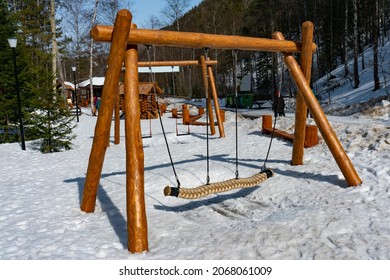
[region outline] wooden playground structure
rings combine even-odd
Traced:
[[[158,110],[157,95],[162,94],[163,92],[161,88],[155,83],[157,82],[145,82],[141,83],[140,81],[139,85],[140,117],[142,119],[154,119],[158,118]]]
[[[344,176],[349,186],[357,186],[362,182],[350,160],[329,123],[320,105],[314,96],[309,84],[311,76],[312,55],[317,46],[313,43],[313,24],[309,22],[302,23],[302,42],[286,41],[280,32],[275,32],[272,39],[244,37],[240,36],[206,34],[157,30],[142,30],[131,24],[132,16],[128,10],[122,10],[118,12],[114,27],[106,26],[95,26],[90,33],[95,41],[101,41],[112,42],[109,56],[105,82],[103,89],[101,105],[95,129],[95,133],[91,150],[81,203],[81,210],[87,212],[94,212],[99,183],[111,125],[113,111],[117,97],[113,95],[119,82],[123,60],[126,68],[124,77],[125,89],[125,98],[124,107],[126,112],[125,116],[126,156],[126,193],[128,236],[128,250],[133,253],[148,251],[147,224],[144,194],[144,155],[140,127],[140,120],[138,74],[138,44],[167,46],[187,48],[204,48],[277,52],[283,53],[285,63],[299,91],[296,108],[294,138],[292,156],[292,165],[298,165],[303,164],[307,109],[309,109],[315,121],[322,136]],[[252,185],[264,181],[269,174],[260,176],[256,175],[246,179],[234,179],[215,184],[219,188],[229,184],[234,187],[244,187],[248,184]],[[201,61],[203,74],[207,76],[207,61]],[[292,53],[300,53],[300,66],[292,54]],[[204,79],[206,88],[208,79]]]
[[[274,128],[272,125],[272,115],[263,115],[262,118],[262,133],[265,134],[272,134],[277,137],[281,138],[294,142],[294,134]],[[318,136],[318,130],[317,126],[313,125],[306,125],[305,132],[304,148],[308,148],[317,145],[319,141]]]
[[[154,119],[158,118],[158,109],[157,96],[163,93],[162,89],[154,82],[139,82],[139,96],[140,116],[141,120]],[[119,108],[124,114],[124,92],[120,91],[120,104]]]
[[[223,117],[220,108],[215,80],[212,67],[218,63],[216,60],[208,60],[206,63],[206,59],[204,56],[200,56],[199,60],[171,61],[150,61],[138,62],[139,67],[180,66],[180,67],[187,66],[197,66],[201,68],[203,81],[204,81],[204,88],[211,92],[211,97],[206,100],[207,104],[206,104],[208,115],[210,122],[210,134],[212,135],[216,134],[215,124],[214,119],[213,108],[214,108],[215,116],[217,120],[217,124],[219,132],[219,137],[225,137],[225,132],[223,124]],[[205,125],[195,121],[203,115],[200,113],[195,116],[190,116],[185,106],[182,107],[182,111],[180,114],[177,110],[173,110],[173,117],[177,117],[180,115],[183,119],[183,124],[190,125]],[[211,98],[213,100],[214,107],[212,105]]]

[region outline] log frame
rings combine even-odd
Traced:
[[[285,62],[297,87],[312,115],[324,139],[347,181],[350,186],[357,186],[362,182],[324,114],[320,105],[314,96],[309,84],[310,79],[309,56],[316,48],[315,44],[310,41],[310,24],[305,26],[303,37],[307,40],[302,48],[300,43],[284,40],[283,36],[279,31],[273,34],[274,39],[252,38],[238,36],[203,34],[197,33],[154,30],[139,30],[131,27],[132,14],[127,10],[122,10],[118,13],[113,27],[95,26],[91,32],[91,36],[97,41],[108,41],[112,42],[109,56],[105,82],[102,95],[102,102],[95,129],[95,133],[91,151],[80,209],[88,213],[94,211],[99,183],[115,104],[115,97],[111,95],[118,86],[123,61],[128,69],[125,74],[125,95],[127,99],[125,103],[127,113],[125,117],[126,149],[126,189],[128,228],[128,248],[130,252],[140,252],[148,250],[146,214],[144,196],[144,158],[140,126],[139,109],[136,104],[138,100],[138,55],[137,44],[150,44],[179,47],[200,48],[236,49],[258,51],[283,52]],[[200,59],[205,89],[209,90],[207,71],[207,63],[203,55]],[[303,61],[305,70],[304,74],[291,52],[302,52],[305,57]],[[210,123],[214,124],[211,110],[210,94],[208,94],[208,109],[211,114]],[[238,185],[252,185],[245,180],[241,180]]]
[[[138,51],[136,45],[129,45],[125,57],[125,63],[126,69],[124,77],[125,87],[124,107],[125,111],[126,167],[126,194],[128,238],[128,250],[133,253],[140,253],[148,250],[147,227],[146,211],[144,193],[144,154],[142,140],[140,118],[139,98],[138,75]]]
[[[292,165],[302,165],[303,163],[305,135],[306,131],[307,109],[304,99],[301,93],[298,90],[298,94],[296,98],[295,123],[294,139],[292,157]],[[302,46],[300,58],[301,66],[302,73],[304,74],[307,81],[310,85],[311,76],[312,58],[313,56],[310,47],[313,40],[314,27],[311,22],[306,22],[302,24]]]
[[[212,67],[210,66],[208,62],[207,61],[207,66],[208,76],[210,83],[210,87],[213,99],[214,105],[215,114],[217,119],[217,123],[219,131],[219,134],[220,138],[224,138],[225,136],[225,132],[223,123],[222,118],[220,112],[220,106],[219,106],[217,90],[215,83],[215,79],[213,73]]]
[[[206,59],[204,55],[200,55],[200,65],[201,65],[204,88],[206,95],[206,105],[207,109],[208,119],[210,130],[210,134],[213,135],[216,133],[215,129],[214,116],[212,110],[211,96],[209,86],[208,80],[207,65]]]
[[[128,44],[154,45],[167,46],[172,47],[195,48],[226,49],[234,50],[236,49],[252,51],[286,52],[298,53],[301,52],[301,43],[292,41],[281,41],[273,39],[264,38],[248,37],[232,35],[223,35],[200,33],[159,30],[138,29],[129,31]],[[111,42],[113,26],[97,25],[92,28],[90,33],[92,38],[96,41]],[[312,42],[312,51],[316,51],[316,45]]]
[[[104,159],[109,137],[113,110],[114,108],[115,98],[112,94],[119,83],[122,64],[124,60],[127,43],[128,34],[130,30],[132,16],[128,10],[122,10],[118,12],[114,25],[114,31],[112,35],[112,42],[108,60],[110,66],[107,70],[105,77],[105,83],[103,87],[101,102],[101,108],[100,108],[95,129],[93,142],[89,159],[87,172],[80,209],[88,213],[94,211],[96,202],[97,192],[100,180]]]
[[[314,120],[316,123],[321,134],[346,180],[349,186],[359,186],[362,182],[344,149],[338,139],[319,103],[315,97],[305,76],[302,72],[301,67],[291,53],[284,53],[284,61],[295,83],[312,115]],[[273,36],[282,40],[283,36],[280,32],[275,32]]]

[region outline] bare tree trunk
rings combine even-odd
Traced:
[[[94,98],[93,89],[93,48],[94,42],[93,38],[91,38],[90,45],[90,72],[89,76],[90,80],[90,103],[92,114],[94,114],[95,110]],[[99,2],[99,0],[95,0],[94,10],[91,22],[91,26],[93,27],[94,26],[97,14],[97,10]]]
[[[176,30],[180,32],[180,25],[179,21],[182,16],[184,15],[184,11],[188,8],[190,4],[190,0],[165,0],[166,4],[162,11],[167,17],[173,21],[173,23],[176,23]]]
[[[334,49],[333,43],[334,39],[333,32],[333,7],[332,2],[334,1],[329,1],[330,3],[330,14],[329,18],[330,32],[330,69],[334,69],[335,68],[334,65],[333,51]]]
[[[381,11],[380,10],[381,22],[382,34],[381,38],[381,42],[382,48],[385,44],[386,28],[385,7],[385,0],[382,0]]]
[[[188,0],[165,0],[166,4],[162,11],[167,17],[173,21],[173,24],[176,24],[176,30],[180,32],[180,19],[184,14],[185,10],[189,7],[190,1]],[[179,90],[182,94],[183,89],[185,92],[184,73],[184,68],[181,68],[179,74],[179,80],[178,87],[179,85]],[[181,59],[184,60],[184,54],[182,50],[181,53]]]
[[[50,0],[50,21],[52,37],[52,70],[53,78],[52,83],[55,90],[56,88],[57,66],[57,58],[58,48],[56,40],[56,32],[55,13],[55,2],[54,0]]]
[[[278,89],[278,83],[277,79],[278,69],[278,58],[276,53],[272,53],[272,79],[273,89],[272,96],[272,100],[274,103],[275,94]],[[272,10],[271,21],[270,25],[271,23],[270,29],[271,27],[271,33],[276,29],[275,26],[275,17],[274,10],[275,12],[274,5],[274,1],[272,0],[270,0],[270,7],[272,7],[271,12]]]
[[[358,34],[358,9],[357,4],[358,6],[358,0],[353,0],[353,11],[354,15],[353,19],[354,39],[354,74],[355,88],[358,88],[360,83],[359,76],[358,58],[359,54],[359,41]]]
[[[378,46],[379,40],[378,36],[379,30],[379,0],[375,0],[374,6],[373,21],[373,31],[372,29],[373,35],[373,47],[374,71],[374,87],[373,91],[375,91],[379,89],[380,88],[380,84],[378,70]]]
[[[345,1],[345,16],[344,21],[345,19],[344,34],[344,42],[343,40],[344,46],[344,75],[346,78],[349,74],[348,63],[348,25],[348,1]]]

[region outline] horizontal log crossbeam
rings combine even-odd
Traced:
[[[295,53],[301,52],[301,43],[292,41],[263,38],[248,37],[232,35],[221,35],[201,33],[159,30],[139,29],[131,29],[128,38],[128,44],[158,45],[163,46],[187,48],[199,48],[222,49],[236,49],[252,51],[286,52]],[[96,41],[109,42],[111,41],[113,30],[113,26],[97,25],[92,28],[90,33],[92,38]],[[316,46],[313,42],[312,47],[313,53],[316,49]]]
[[[142,61],[138,62],[138,66],[141,67],[149,67],[149,66],[153,67],[157,67],[172,66],[170,67],[179,66],[201,66],[198,60],[186,60],[184,61],[149,61],[151,62],[146,61]],[[207,63],[207,65],[217,65],[219,61],[215,60],[208,60]]]

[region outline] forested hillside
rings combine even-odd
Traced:
[[[288,40],[300,41],[302,23],[306,21],[312,21],[315,27],[314,38],[318,48],[314,56],[312,81],[322,77],[341,64],[345,64],[344,74],[352,80],[356,88],[359,86],[358,66],[358,57],[363,58],[360,67],[364,69],[366,67],[363,53],[366,47],[374,47],[374,65],[367,65],[374,68],[373,80],[379,88],[378,68],[382,66],[381,55],[378,51],[378,46],[384,45],[389,36],[390,21],[389,14],[390,1],[386,0],[334,0],[330,1],[310,0],[243,0],[239,1],[231,0],[220,1],[204,0],[200,5],[189,12],[180,20],[180,30],[220,34],[229,34],[258,37],[271,38],[273,31],[281,31]],[[254,87],[257,93],[269,92],[273,90],[274,82],[281,79],[280,68],[271,54],[247,52],[242,51],[238,53],[241,75],[250,73],[255,79]],[[225,52],[221,50],[211,50],[211,56],[219,60],[218,73],[223,75],[219,75],[220,88],[227,84],[225,80],[231,75],[232,61],[231,51]],[[347,67],[347,62],[352,59],[356,62],[352,69]],[[292,95],[294,90],[286,80],[286,89]],[[185,57],[193,56],[193,51],[185,50]],[[175,25],[171,25],[169,29],[175,29]]]

